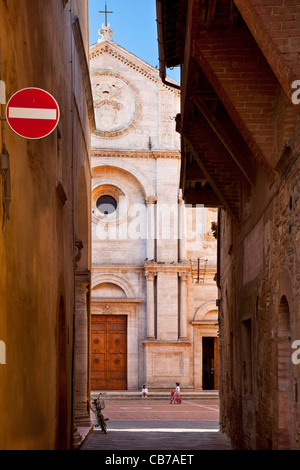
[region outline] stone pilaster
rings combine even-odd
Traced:
[[[148,226],[147,235],[147,257],[149,261],[151,261],[155,259],[155,211],[156,197],[152,196],[147,196],[145,199],[146,204],[147,208],[147,228]]]
[[[187,339],[187,283],[189,275],[189,273],[185,271],[181,272],[179,272],[180,282],[180,299],[179,316],[180,324],[179,339],[184,340],[182,339]]]
[[[75,276],[75,286],[76,290],[75,297],[75,328],[74,361],[75,366],[74,375],[74,423],[75,427],[85,427],[91,425],[89,413],[89,409],[87,401],[90,395],[89,378],[89,327],[90,305],[89,299],[90,291],[90,272],[77,272]]]
[[[182,197],[182,193],[180,189],[180,194],[178,197],[178,221],[179,227],[178,225],[179,241],[179,252],[178,254],[179,262],[186,262],[187,251],[186,236],[186,218],[185,203]]]
[[[154,283],[154,279],[157,274],[156,272],[150,271],[146,271],[145,276],[146,274],[147,284],[147,339],[152,340],[156,339],[155,338],[155,300]]]

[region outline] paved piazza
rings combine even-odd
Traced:
[[[226,436],[219,432],[219,409],[217,400],[198,400],[184,401],[180,404],[170,404],[168,400],[134,399],[136,400],[107,400],[104,415],[108,420],[108,431],[106,435],[96,428],[92,434],[81,447],[82,450],[101,450],[105,451],[120,450],[168,450],[183,451],[188,450],[192,451],[203,450],[231,450],[230,443]]]

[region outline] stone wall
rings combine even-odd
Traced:
[[[8,220],[3,210],[3,199],[6,195],[4,179],[0,173],[0,339],[6,343],[6,364],[0,364],[0,407],[1,421],[0,440],[2,449],[41,449],[70,448],[72,444],[73,424],[72,406],[73,396],[73,317],[75,306],[74,287],[76,240],[82,240],[83,244],[81,261],[77,265],[82,270],[89,270],[90,256],[89,231],[90,169],[89,164],[89,141],[94,112],[89,106],[89,80],[86,55],[88,43],[87,2],[81,0],[70,2],[54,0],[25,0],[21,1],[0,1],[0,42],[2,69],[2,79],[5,83],[7,100],[17,91],[26,87],[38,87],[46,90],[54,96],[59,105],[61,116],[57,127],[53,133],[41,140],[27,140],[18,136],[4,123],[1,146],[2,151],[3,137],[10,156],[11,199]]]
[[[292,363],[292,342],[299,339],[299,235],[299,167],[300,161],[298,157],[283,179],[278,178],[274,184],[271,196],[262,198],[260,206],[253,206],[247,227],[240,231],[231,228],[230,221],[222,210],[220,221],[221,233],[221,287],[220,291],[221,305],[220,309],[221,343],[220,355],[222,359],[221,376],[221,420],[223,428],[228,432],[237,447],[264,449],[289,448],[299,449],[299,402],[298,391],[300,376],[299,365]],[[233,244],[232,256],[227,256],[229,244]],[[286,312],[281,306],[286,303]]]

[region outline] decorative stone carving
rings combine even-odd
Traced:
[[[120,136],[130,131],[137,122],[141,114],[141,104],[139,94],[137,90],[133,84],[119,73],[108,70],[102,70],[92,74],[92,83],[96,121],[96,129],[94,134],[102,138],[110,138]]]
[[[145,275],[147,279],[147,280],[152,281],[153,281],[155,277],[157,274],[157,272],[149,270],[147,270],[145,271]]]
[[[185,271],[181,271],[178,273],[182,281],[187,281],[190,275],[190,272]]]
[[[108,304],[107,304],[101,308],[103,314],[112,314],[111,306]]]
[[[110,28],[110,24],[106,25],[102,24],[102,28],[98,31],[99,35],[102,36],[97,42],[108,41],[114,42],[114,40],[112,38],[114,34],[114,31]]]
[[[76,240],[75,243],[75,255],[76,269],[77,267],[79,262],[81,258],[81,251],[83,248],[83,244],[81,240]]]
[[[145,202],[147,206],[153,204],[155,204],[157,200],[157,197],[155,196],[148,196],[146,197],[145,198]]]

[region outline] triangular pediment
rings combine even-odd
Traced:
[[[159,74],[159,70],[141,59],[132,53],[128,51],[119,45],[109,40],[105,40],[90,46],[90,54],[89,52],[90,61],[105,54],[111,55],[113,57],[117,60],[126,65],[130,68],[134,70],[153,82],[158,83],[162,83]],[[177,84],[177,82],[168,77],[168,81],[171,83]],[[168,86],[164,85],[168,88]]]

